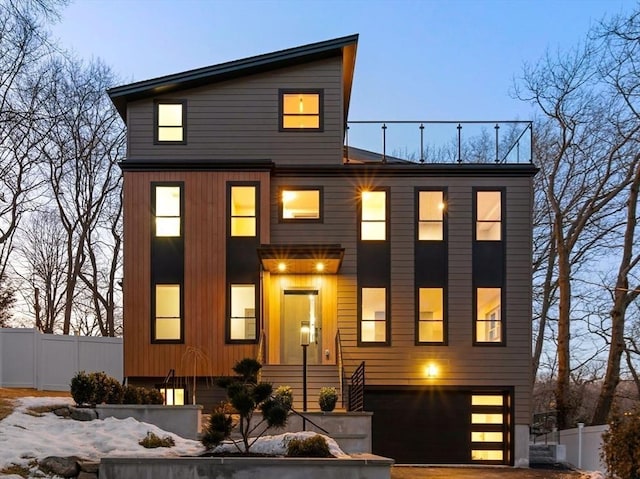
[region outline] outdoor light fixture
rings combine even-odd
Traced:
[[[300,342],[301,346],[308,346],[310,343],[310,323],[307,321],[302,321],[301,323],[300,336]]]
[[[300,343],[302,347],[303,357],[303,412],[307,412],[307,350],[310,343],[310,334],[311,330],[309,321],[301,321],[300,338]]]
[[[436,364],[435,363],[431,363],[427,365],[425,369],[425,373],[428,378],[434,378],[438,376],[438,368]]]
[[[319,273],[320,272],[324,271],[324,263],[320,262],[319,261],[316,265],[316,269]]]
[[[286,270],[286,264],[284,262],[280,262],[278,265],[278,271],[283,272]]]

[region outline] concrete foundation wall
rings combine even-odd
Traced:
[[[529,467],[529,425],[520,425],[516,424],[514,434],[514,467],[520,467],[525,468]]]
[[[171,479],[175,478],[206,479],[214,478],[235,479],[257,478],[264,479],[324,479],[329,478],[352,479],[389,479],[393,460],[367,454],[356,457],[343,459],[291,458],[245,458],[223,457],[209,458],[205,457],[189,458],[102,458],[99,473],[100,479]]]

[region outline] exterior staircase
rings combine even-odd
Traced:
[[[294,402],[292,407],[300,412],[303,411],[303,371],[301,365],[263,365],[261,372],[261,381],[272,383],[274,390],[279,386],[290,386],[292,389]],[[337,365],[307,365],[307,411],[320,411],[318,402],[319,392],[322,387],[334,387],[340,396],[340,389],[338,369]],[[343,406],[340,398],[336,406],[336,410],[343,410]]]

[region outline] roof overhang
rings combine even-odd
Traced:
[[[268,245],[261,245],[258,249],[258,255],[264,270],[274,274],[336,274],[341,266],[345,249],[339,244],[319,244],[297,245],[272,244]]]

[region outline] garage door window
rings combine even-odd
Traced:
[[[472,446],[471,455],[472,461],[504,463],[506,459],[505,454],[507,450],[506,445],[507,406],[506,402],[507,398],[504,394],[474,394],[471,398],[471,440]]]

